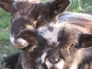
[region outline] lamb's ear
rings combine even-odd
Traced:
[[[25,30],[21,32],[19,36],[28,42],[29,44],[34,45],[37,39],[37,33],[38,32],[29,30]]]
[[[0,0],[0,7],[6,11],[9,12],[11,11],[12,1],[13,0]]]
[[[79,47],[85,48],[90,47],[92,47],[92,34],[81,34],[79,38]]]
[[[54,14],[52,15],[56,15],[63,12],[64,11],[69,7],[71,1],[69,0],[54,0],[51,2],[46,3],[49,5],[51,12],[52,13]]]

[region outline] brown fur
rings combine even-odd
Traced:
[[[15,2],[10,0],[5,1],[7,2],[3,1],[0,1],[0,7],[1,7],[7,11],[11,13],[12,13],[13,17],[11,23],[12,21],[11,33],[15,38],[16,39],[20,37],[21,37],[26,40],[28,41],[29,45],[26,47],[22,48],[22,52],[19,54],[21,54],[19,59],[18,62],[19,60],[17,67],[15,66],[16,68],[14,69],[17,69],[21,67],[24,69],[37,69],[37,64],[39,67],[39,63],[36,64],[36,60],[40,57],[41,57],[42,53],[44,49],[44,47],[40,46],[39,47],[35,47],[36,41],[35,43],[36,39],[35,38],[31,38],[32,36],[33,37],[37,37],[33,35],[29,35],[30,34],[34,33],[35,32],[31,32],[38,28],[47,24],[47,25],[52,22],[52,23],[56,23],[57,21],[57,15],[61,13],[65,10],[66,10],[70,2],[69,0],[56,0],[49,2],[45,3],[39,2],[38,4],[38,1],[34,1],[30,2],[27,0]],[[72,26],[74,30],[75,32],[75,30],[81,32],[88,33],[92,32],[91,26],[90,22],[92,22],[92,17],[88,17],[88,16],[84,18],[84,17],[85,16],[81,15],[77,17],[78,16],[71,17],[72,14],[76,14],[75,13],[71,13],[67,14],[69,13],[64,14],[66,13],[62,14],[62,15],[59,20],[62,21],[67,21],[67,23],[73,23]],[[76,41],[74,37],[72,36],[73,37],[69,37],[69,39],[65,38],[64,37],[68,37],[66,33],[66,32],[63,31],[65,35],[63,38],[63,35],[62,38],[66,40],[62,42],[65,42],[67,42],[66,43],[61,43],[63,44],[61,45],[66,44],[64,48],[63,46],[61,50],[64,51],[60,53],[64,56],[64,59],[68,59],[66,58],[69,57],[69,53],[68,51],[70,47],[68,47],[67,48],[67,43],[70,45],[71,46],[72,43],[71,43],[73,39],[75,43],[76,45]],[[88,45],[88,48],[92,43],[88,41],[86,41],[80,40],[80,43],[81,47],[85,47],[86,46],[84,45]],[[71,31],[70,33],[69,31],[70,35],[74,35]],[[53,42],[52,44],[55,45],[53,44],[57,45],[58,44]],[[54,52],[58,52],[59,51],[54,48],[56,51]],[[22,33],[27,34],[27,35],[21,35],[24,34]],[[31,40],[33,39],[32,44],[31,41],[29,40]],[[28,39],[26,36],[30,37]],[[72,51],[75,53],[77,51]],[[88,42],[88,44],[87,43],[85,44],[85,42]],[[69,14],[69,18],[67,18],[68,16]],[[75,55],[73,53],[73,55],[74,57]],[[68,60],[65,62],[69,62]],[[71,42],[68,42],[65,41],[69,41]],[[79,64],[78,62],[76,65]],[[66,18],[65,19],[65,20],[62,19]],[[54,54],[51,55],[54,56]],[[29,32],[26,31],[28,30]],[[84,38],[87,39],[89,38]],[[50,55],[49,57],[51,58]],[[45,68],[44,66],[43,69]],[[62,40],[61,38],[60,40]],[[91,38],[90,40],[92,40]],[[76,48],[74,49],[76,50]],[[72,55],[72,53],[70,54]],[[57,53],[56,55],[58,55]],[[88,19],[89,18],[91,19]],[[68,34],[68,31],[67,32]],[[32,33],[29,33],[30,32]],[[67,69],[67,66],[66,67]],[[70,39],[71,38],[71,40]]]
[[[74,69],[74,68],[70,68],[73,66],[74,67],[75,65],[75,68],[76,69],[81,69],[85,68],[84,69],[88,68],[91,69],[92,57],[91,52],[92,54],[92,48],[90,48],[92,45],[92,33],[91,35],[92,31],[91,33],[92,27],[91,28],[92,24],[92,19],[91,21],[92,16],[90,15],[86,15],[86,17],[82,19],[84,20],[82,22],[80,18],[77,24],[75,20],[75,22],[70,19],[68,19],[72,17],[70,13],[69,15],[70,15],[68,18],[68,14],[66,17],[67,19],[63,21],[63,19],[60,25],[59,23],[58,27],[54,27],[53,25],[49,26],[51,25],[47,26],[43,26],[41,29],[43,30],[39,32],[39,29],[38,31],[39,35],[38,33],[38,38],[39,48],[40,46],[44,48],[42,50],[44,55],[44,51],[45,53],[46,51],[47,55],[44,60],[45,62],[47,58],[49,60],[52,65],[53,63],[53,67],[49,68],[52,69],[57,69],[59,68],[54,65],[56,64],[61,60],[59,59],[64,60],[65,64],[63,69],[69,69],[67,68],[73,69]],[[30,37],[31,33],[29,34],[24,32],[27,32],[25,31],[20,34],[22,35],[24,33]],[[73,13],[76,14],[81,17],[84,17],[85,15],[81,14]],[[56,37],[57,35],[57,37],[54,41],[50,41],[53,40],[54,37]],[[45,66],[46,69],[49,66],[48,64],[47,67]],[[39,65],[39,62],[42,60],[40,60],[37,65]],[[41,65],[45,64],[46,66],[46,63],[44,63]],[[75,16],[76,20],[78,19]],[[64,15],[60,17],[66,16]],[[88,21],[85,20],[88,19]],[[55,31],[54,31],[55,29],[57,30]],[[59,30],[61,31],[57,32]],[[58,33],[58,35],[55,34]],[[38,57],[41,58],[41,57],[42,56]],[[58,28],[59,26],[59,29],[56,28]],[[83,48],[88,48],[86,49]],[[69,21],[70,20],[72,21]]]
[[[30,52],[26,52],[26,49],[28,50],[28,49],[29,47],[31,48],[35,45],[30,43],[31,44],[27,45],[29,46],[24,47],[21,45],[22,41],[20,44],[20,40],[18,43],[17,39],[23,37],[20,35],[23,31],[28,30],[29,30],[29,29],[33,31],[33,30],[37,29],[41,26],[42,26],[51,22],[55,23],[57,20],[57,15],[61,13],[66,10],[70,3],[70,1],[68,0],[55,0],[45,3],[43,3],[38,0],[8,0],[4,1],[0,0],[0,7],[1,7],[5,10],[11,13],[13,17],[12,16],[11,25],[11,36],[13,36],[15,41],[12,42],[12,39],[11,41],[17,48],[22,47],[22,51],[23,51],[20,56],[19,60],[18,60],[19,62],[17,66],[20,66],[18,67],[15,66],[15,69],[21,68],[20,67],[21,65],[23,69],[36,69],[35,66],[36,68],[35,64],[33,64],[32,66],[33,60],[34,62],[35,63],[34,59],[33,58],[34,58],[33,54],[36,52],[34,50]],[[25,39],[25,37],[22,38]],[[24,59],[27,58],[29,59]],[[28,48],[26,48],[26,47],[28,47]],[[32,61],[31,59],[32,58]]]
[[[59,29],[60,31],[59,32],[53,31],[56,29],[57,29],[57,31],[59,30],[57,28],[53,26],[52,29],[53,29],[51,32],[48,28],[48,27],[44,29],[41,31],[40,32],[42,33],[38,33],[42,36],[39,37],[38,35],[39,41],[38,39],[40,46],[44,46],[44,53],[42,54],[47,53],[46,57],[44,59],[44,64],[46,64],[48,69],[50,68],[47,66],[51,66],[50,69],[60,69],[58,66],[57,68],[56,65],[61,61],[59,60],[64,60],[65,64],[64,63],[64,68],[60,67],[62,68],[61,69],[79,69],[85,68],[84,69],[88,68],[91,69],[92,57],[91,52],[92,54],[92,48],[87,49],[89,48],[87,47],[92,47],[92,33],[91,35],[90,31],[92,28],[85,27],[85,29],[88,29],[87,33],[85,30],[78,30],[80,26],[81,29],[82,29],[82,26],[73,24],[71,24],[72,22],[71,23],[67,22],[65,23],[61,22],[63,26],[60,27],[59,26],[60,24],[57,26],[61,29]],[[56,40],[53,40],[56,35],[57,37]],[[89,26],[92,25],[92,23],[91,21]],[[74,27],[74,25],[76,26],[78,26],[78,27]],[[89,67],[86,67],[86,63],[87,65]],[[54,34],[51,33],[55,32],[55,34]],[[56,34],[57,32],[59,34],[57,35]],[[82,25],[84,25],[83,22]],[[48,62],[49,60],[50,64]],[[88,48],[86,49],[83,48]],[[48,60],[47,62],[45,61]],[[49,33],[49,37],[48,35]],[[51,65],[52,63],[52,67]],[[43,59],[42,60],[43,62]]]

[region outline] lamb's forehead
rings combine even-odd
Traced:
[[[25,0],[22,1],[20,0],[15,2],[12,4],[12,10],[11,8],[13,16],[12,20],[13,22],[21,18],[25,18],[24,19],[29,21],[33,23],[34,22],[35,23],[38,21],[34,19],[38,18],[40,19],[42,16],[45,16],[41,14],[45,11],[45,13],[47,9],[44,4],[45,3],[39,2],[40,3],[35,2],[37,3],[33,2],[29,2]],[[33,0],[35,1],[37,0]],[[35,8],[36,8],[36,9],[35,10]],[[41,8],[41,9],[40,10],[40,8]]]
[[[56,36],[56,34],[58,34],[59,31],[61,30],[64,30],[67,29],[67,30],[71,30],[71,25],[66,22],[63,22],[63,23],[56,23],[55,25],[54,23],[50,23],[49,25],[45,25],[45,26],[43,26],[38,29],[38,34],[42,35],[43,37],[46,37],[44,35],[47,35],[48,34],[50,35],[51,34],[52,35],[52,34]],[[54,34],[53,33],[54,33]]]
[[[58,23],[56,24],[50,24],[49,28],[48,26],[45,26],[38,29],[38,34],[45,38],[48,42],[53,43],[51,42],[56,42],[57,44],[58,40],[58,37],[61,36],[61,38],[65,38],[64,37],[67,39],[64,39],[68,41],[70,39],[75,39],[76,37],[74,36],[76,36],[74,31],[72,31],[71,25],[66,23]],[[72,36],[73,34],[74,38],[70,36]],[[64,32],[63,33],[63,31],[64,31]],[[71,32],[72,32],[72,33],[71,34]],[[64,36],[63,37],[63,35],[64,35]],[[68,38],[69,38],[69,39],[68,40]]]

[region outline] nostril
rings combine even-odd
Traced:
[[[58,47],[54,47],[48,51],[48,53],[47,58],[49,62],[53,64],[58,63],[61,58],[60,52]]]

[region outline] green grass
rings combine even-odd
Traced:
[[[79,0],[73,0],[71,5],[70,6],[69,10],[71,11],[72,10],[74,12],[83,12],[83,6],[84,8],[82,1],[83,0],[77,1]],[[74,9],[74,7],[75,7],[75,8]]]
[[[51,1],[49,0],[41,0],[44,2]]]
[[[90,0],[79,0],[79,3],[78,0],[72,0],[72,2],[70,6],[69,11],[78,12],[87,13],[92,14],[92,1]]]
[[[11,15],[0,8],[0,29],[10,27],[10,23]]]
[[[0,64],[2,60],[5,54],[10,55],[8,54],[12,54],[18,51],[11,43],[10,40],[10,25],[11,15],[0,8]],[[4,68],[1,68],[1,64],[0,67],[0,69],[2,69]]]
[[[10,14],[6,12],[0,8],[0,62],[1,62],[4,55],[5,54],[9,54],[7,55],[12,54],[18,51],[11,43],[10,40],[9,36],[10,38],[10,29],[11,23],[10,22],[11,18],[11,14]],[[80,0],[80,4],[82,9],[79,9],[78,3],[77,0],[73,0],[73,1],[69,9],[71,11],[78,12],[91,13],[92,13],[92,7],[91,4],[92,6],[92,1],[90,0]],[[43,0],[41,0],[45,2],[50,0]],[[5,68],[1,68],[1,67],[0,65],[0,69],[3,69]],[[90,8],[90,6],[91,6],[91,7]]]

